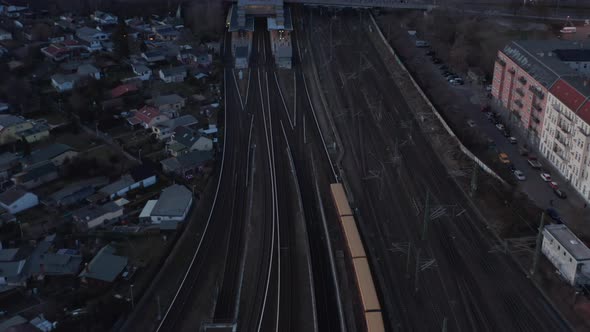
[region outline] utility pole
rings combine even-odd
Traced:
[[[477,190],[477,174],[478,166],[476,162],[474,161],[472,176],[471,181],[470,191],[470,195],[472,198]]]
[[[159,294],[156,298],[158,313],[157,319],[159,322],[162,318],[161,309],[160,301],[160,297]]]
[[[420,265],[420,248],[417,249],[416,259],[415,278],[415,292],[417,293],[419,289],[419,279],[418,281],[419,274],[418,276]]]
[[[538,262],[539,257],[540,255],[542,244],[542,240],[544,224],[544,211],[541,215],[540,223],[537,236],[535,252],[534,251],[533,262],[530,272],[530,276],[534,276]]]
[[[427,231],[428,227],[428,223],[430,218],[429,199],[429,192],[427,189],[426,195],[425,206],[424,210],[423,229],[422,236],[422,240],[425,240],[426,238]]]

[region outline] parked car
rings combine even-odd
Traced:
[[[548,183],[551,188],[554,189],[559,189],[558,184],[556,182],[552,181],[551,181]]]
[[[429,42],[421,40],[416,40],[415,42],[415,46],[419,48],[423,48],[430,47],[430,46]]]
[[[503,124],[499,123],[498,124],[497,122],[496,127],[499,131],[503,131],[505,128]]]
[[[553,208],[547,208],[545,212],[552,220],[560,224],[563,223],[563,222],[558,212],[558,211]]]
[[[552,181],[551,176],[549,173],[541,173],[540,175],[542,179],[546,182],[550,182]]]
[[[539,169],[543,166],[542,165],[537,159],[535,156],[529,156],[528,161],[529,165],[533,168],[535,169]]]
[[[509,135],[511,135],[510,131],[505,128],[506,129],[502,130],[502,132],[503,136],[507,138],[512,136]]]
[[[513,173],[517,180],[521,181],[525,181],[526,180],[526,176],[525,175],[522,171],[518,170],[515,170]]]
[[[554,187],[553,191],[556,195],[557,196],[562,199],[568,198],[567,197],[566,193],[559,189],[555,189]]]
[[[502,152],[498,155],[500,162],[506,164],[510,163],[510,161],[507,154]]]
[[[515,137],[511,136],[507,138],[509,139],[508,140],[510,144],[517,144],[517,139]]]
[[[515,166],[510,161],[507,165],[508,168],[511,172],[515,172],[517,170]]]
[[[464,83],[463,79],[461,78],[456,78],[450,81],[451,86],[452,85],[463,85]]]
[[[475,121],[473,120],[468,120],[467,123],[469,127],[475,127],[476,125]]]
[[[493,119],[492,113],[490,112],[486,112],[485,114],[486,118],[491,119],[489,120]]]

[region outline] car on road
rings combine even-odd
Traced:
[[[503,131],[505,127],[504,126],[503,124],[499,123],[498,124],[497,122],[496,127],[499,131]]]
[[[551,181],[548,183],[551,188],[554,189],[559,189],[559,188],[558,184],[554,181]]]
[[[509,139],[508,140],[510,144],[517,144],[517,139],[515,137],[511,136],[507,138]]]
[[[506,164],[510,163],[510,162],[509,158],[507,154],[502,152],[498,155],[500,162]]]
[[[553,191],[555,194],[557,196],[562,199],[568,198],[567,197],[567,196],[565,192],[560,189],[554,188]]]
[[[541,173],[540,175],[542,179],[546,182],[550,182],[552,181],[551,176],[549,173]]]
[[[529,156],[528,161],[529,165],[533,168],[535,169],[539,169],[543,166],[542,165],[537,159],[535,156]]]
[[[526,177],[524,173],[523,172],[519,170],[515,170],[513,173],[516,179],[520,181],[525,181],[526,179]]]
[[[473,120],[468,120],[467,123],[469,127],[475,127],[476,125],[475,121]]]
[[[558,211],[553,208],[547,208],[545,212],[551,219],[560,224],[563,223],[563,222],[558,212]]]

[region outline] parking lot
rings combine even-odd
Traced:
[[[590,218],[584,215],[586,203],[558,172],[522,135],[511,120],[502,116],[507,113],[491,100],[485,85],[474,84],[436,56],[436,51],[431,49],[427,43],[418,45],[415,37],[410,36],[405,40],[402,51],[399,40],[396,46],[409,65],[415,69],[423,86],[428,90],[445,116],[453,123],[453,127],[461,131],[468,132],[468,136],[483,142],[488,146],[488,150],[483,152],[473,151],[504,177],[511,177],[519,190],[526,194],[536,205],[545,210],[550,208],[557,211],[564,223],[570,226],[582,237],[590,238],[590,230],[584,227]],[[540,163],[540,167],[534,168],[529,161],[531,157]],[[545,181],[541,176],[542,172],[550,174],[551,181]],[[559,192],[565,194],[568,198],[560,198],[553,187],[558,188]],[[500,159],[500,153],[506,154],[506,159],[503,163]],[[515,169],[519,171],[519,180],[514,174]],[[525,148],[529,153],[524,153]]]

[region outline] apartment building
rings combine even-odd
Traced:
[[[514,41],[506,45],[498,54],[494,67],[494,76],[492,86],[492,94],[497,105],[500,105],[509,119],[518,126],[533,145],[539,145],[542,132],[549,91],[560,78],[570,78],[574,80],[578,77],[583,77],[590,74],[590,49],[583,49],[584,45],[578,42],[557,40],[528,40],[526,41]]]
[[[590,160],[588,156],[590,152],[590,87],[587,79],[569,77],[564,79],[560,79],[551,87],[545,114],[544,130],[539,148],[541,152],[559,171],[586,200],[590,200],[590,181],[588,175],[590,171]]]

